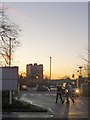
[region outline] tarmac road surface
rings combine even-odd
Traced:
[[[74,104],[71,100],[69,104],[67,104],[65,100],[64,104],[63,105],[59,99],[57,105],[55,102],[56,96],[56,92],[36,92],[30,91],[32,92],[28,91],[30,92],[26,91],[24,91],[20,93],[21,95],[20,99],[26,101],[30,102],[31,103],[36,105],[41,106],[47,109],[52,113],[54,118],[88,118],[88,97],[74,97],[75,102]]]

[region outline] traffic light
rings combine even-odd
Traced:
[[[75,76],[75,74],[72,74],[73,79]]]

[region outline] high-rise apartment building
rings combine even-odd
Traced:
[[[43,80],[43,65],[41,64],[37,65],[37,63],[33,63],[35,64],[27,64],[26,67],[26,76],[31,78],[33,80],[38,79],[39,80]]]

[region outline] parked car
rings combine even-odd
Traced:
[[[26,85],[22,85],[21,88],[23,90],[27,90],[27,86]]]
[[[50,89],[48,87],[44,86],[38,86],[36,90],[37,91],[46,91],[50,92]]]
[[[49,89],[50,87],[50,91],[56,91],[57,89],[57,87],[55,86],[50,86]]]

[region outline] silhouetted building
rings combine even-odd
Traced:
[[[32,64],[27,64],[26,67],[26,76],[31,78],[31,80],[37,80],[35,79],[42,80],[43,80],[43,65],[41,64],[37,65],[37,63],[34,63],[34,65]]]

